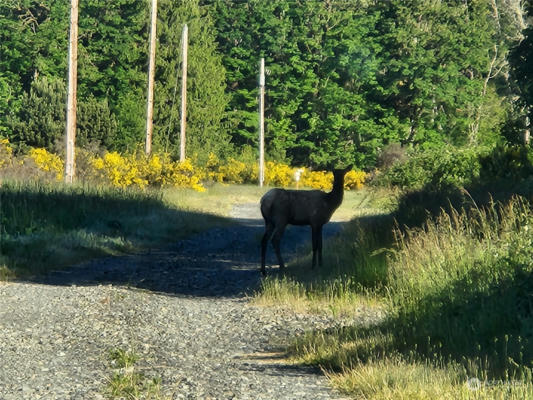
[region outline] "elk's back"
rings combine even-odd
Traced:
[[[300,225],[323,224],[329,221],[332,212],[329,211],[326,200],[326,193],[318,190],[288,190],[276,188],[269,191],[261,198],[261,211],[265,221],[270,221],[274,223],[280,223],[296,225]]]

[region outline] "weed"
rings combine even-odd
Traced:
[[[109,354],[109,359],[115,371],[109,380],[107,391],[111,399],[150,399],[157,400],[162,399],[160,391],[161,380],[158,378],[148,378],[138,371],[136,364],[140,358],[136,353],[130,350],[118,349],[112,349]]]

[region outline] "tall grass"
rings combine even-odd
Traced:
[[[391,327],[403,341],[402,346],[428,356],[435,354],[463,363],[469,374],[482,374],[481,378],[501,378],[530,376],[533,362],[533,263],[533,215],[530,205],[519,199],[515,199],[504,206],[492,206],[487,209],[468,214],[454,211],[426,224],[422,230],[409,232],[400,239],[400,248],[391,262],[390,273],[390,301],[394,316]]]
[[[292,261],[282,277],[270,276],[263,280],[255,301],[260,304],[288,306],[302,310],[309,309],[316,311],[322,310],[336,314],[346,314],[360,307],[362,303],[377,305],[376,294],[385,288],[388,279],[387,268],[387,251],[393,240],[392,228],[395,222],[389,215],[367,216],[368,207],[374,210],[372,203],[360,208],[366,194],[360,194],[358,200],[348,199],[347,209],[353,209],[351,214],[346,210],[341,212],[343,216],[358,214],[357,219],[344,224],[342,234],[327,241],[324,248],[324,267],[310,270],[310,254],[303,255]]]
[[[453,210],[427,222],[423,227],[401,231],[383,217],[373,223],[359,223],[336,246],[343,269],[338,269],[333,260],[329,262],[333,276],[322,275],[312,286],[295,274],[282,278],[298,288],[299,298],[327,297],[327,290],[316,290],[320,285],[324,288],[336,278],[351,284],[345,294],[338,292],[339,297],[366,292],[383,302],[387,317],[370,325],[346,327],[341,329],[312,332],[294,342],[288,351],[303,363],[319,365],[327,370],[335,386],[358,398],[386,399],[461,398],[533,398],[532,370],[533,363],[533,213],[530,204],[520,199],[514,199],[504,205],[492,205],[485,209],[466,212]],[[278,282],[278,288],[272,283],[266,283],[265,296],[272,296],[274,289],[281,294],[286,288]],[[388,240],[393,232],[396,239]]]
[[[0,187],[0,279],[26,276],[65,266],[94,256],[119,253],[162,244],[221,222],[221,218],[206,213],[180,209],[164,200],[161,192],[104,187],[74,186],[36,182],[14,182],[4,181]]]

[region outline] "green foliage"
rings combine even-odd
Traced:
[[[529,178],[533,173],[533,149],[522,145],[509,145],[496,147],[491,153],[486,155],[480,159],[481,169],[481,181],[488,183],[492,181],[501,180],[516,182]]]
[[[257,63],[260,56],[265,56],[267,71],[267,148],[273,155],[285,152],[289,159],[301,164],[325,165],[348,161],[365,168],[373,167],[380,149],[389,143],[398,142],[434,146],[446,143],[494,144],[504,117],[500,98],[491,82],[502,72],[507,49],[518,36],[515,16],[502,4],[485,1],[469,3],[459,2],[436,2],[423,0],[375,2],[303,2],[296,8],[287,0],[268,2],[251,1],[245,5],[225,0],[205,1],[212,7],[227,73],[228,88],[232,96],[230,104],[230,121],[236,133],[233,139],[237,144],[256,142],[255,106]],[[496,21],[494,15],[494,5],[502,10]]]
[[[401,346],[429,356],[435,351],[443,357],[451,357],[458,361],[465,357],[484,362],[477,367],[487,368],[489,377],[521,377],[533,363],[533,353],[529,342],[533,323],[531,309],[527,298],[532,289],[533,260],[531,227],[533,222],[530,205],[519,200],[514,200],[508,205],[468,214],[455,212],[428,223],[423,232],[412,232],[402,240],[402,244],[391,265],[391,299],[396,312],[392,324],[398,338],[403,342]],[[472,374],[479,371],[468,371]]]
[[[362,92],[365,79],[372,79],[379,66],[375,59],[376,44],[364,39],[374,28],[376,17],[372,12],[367,19],[362,17],[367,14],[356,2],[303,2],[296,8],[288,1],[262,2],[258,1],[248,2],[244,7],[234,2],[221,0],[211,2],[212,14],[216,19],[218,38],[224,57],[228,87],[231,94],[229,122],[235,133],[233,140],[237,145],[257,143],[256,124],[257,68],[259,57],[264,56],[267,70],[267,116],[266,131],[267,149],[272,154],[285,154],[297,164],[321,166],[356,162],[360,166],[372,163],[376,156],[376,145],[390,137],[395,138],[393,131],[385,129],[379,121],[392,117],[387,110],[380,110],[379,106],[365,98]],[[387,126],[394,125],[394,121],[388,121]]]
[[[481,167],[479,159],[480,155],[488,153],[483,148],[458,148],[451,146],[445,147],[423,151],[413,152],[405,161],[395,163],[378,178],[377,183],[413,190],[424,188],[431,191],[437,191],[452,187],[462,187],[476,181],[479,177]]]
[[[146,3],[135,0],[118,0],[111,3],[101,0],[88,0],[80,3],[78,51],[79,55],[78,68],[79,74],[78,83],[80,96],[87,98],[93,96],[102,104],[107,102],[117,121],[117,133],[114,138],[108,138],[107,143],[109,149],[132,150],[142,141],[145,129],[145,97],[147,52],[149,8]]]
[[[236,2],[228,0],[164,1],[159,6],[154,133],[154,147],[178,154],[180,66],[182,25],[187,22],[190,34],[187,124],[188,132],[188,155],[205,160],[211,151],[222,159],[239,152],[243,146],[257,146],[257,75],[259,58],[266,59],[266,145],[270,158],[320,168],[350,163],[361,169],[373,168],[382,149],[392,142],[433,149],[444,144],[481,146],[498,144],[503,122],[522,118],[529,113],[529,29],[523,41],[516,47],[525,25],[521,9],[501,0],[435,2],[430,0],[388,1],[301,1],[285,0]],[[134,150],[144,139],[149,3],[134,0],[88,0],[80,3],[78,89],[81,114],[80,141],[99,141],[109,150]],[[66,74],[69,10],[68,2],[20,0],[0,3],[0,112],[8,117],[0,120],[0,134],[19,141],[18,147],[40,143],[47,146],[58,136],[54,125],[44,124],[39,132],[32,125],[24,135],[29,118],[26,110],[32,90],[44,76],[51,82],[63,82]],[[87,132],[91,120],[97,126],[96,132]],[[507,62],[508,50],[515,45],[512,58]],[[514,83],[507,79],[509,68],[513,73]],[[102,118],[90,116],[102,110]],[[516,92],[523,97],[516,103]]]
[[[529,25],[523,32],[524,38],[518,45],[513,48],[510,55],[511,73],[515,83],[515,87],[520,95],[520,106],[525,109],[523,113],[529,117],[530,121],[533,120],[533,73],[530,67],[533,57],[533,26]],[[529,2],[527,11],[529,16],[533,15],[533,5]]]
[[[182,45],[181,39],[183,25],[187,23],[189,40],[188,57],[187,102],[187,156],[196,155],[200,162],[205,162],[210,152],[222,157],[227,156],[231,148],[229,135],[222,121],[229,98],[225,91],[225,73],[221,57],[216,48],[214,27],[210,17],[198,4],[198,0],[181,2],[178,8],[174,2],[168,1],[159,2],[158,17],[160,21],[158,37],[157,68],[155,102],[155,142],[160,148],[177,156],[179,152],[180,108]]]
[[[111,149],[116,141],[117,129],[117,123],[115,115],[111,113],[107,100],[97,100],[94,96],[90,96],[86,99],[78,103],[77,112],[77,123],[76,144],[83,147],[87,147],[91,143],[96,143]]]
[[[31,84],[30,92],[23,95],[21,105],[21,109],[19,114],[12,122],[11,131],[12,129],[11,138],[12,143],[22,144],[35,147],[42,147],[52,150],[57,141],[61,140],[64,136],[65,130],[65,118],[66,88],[63,82],[52,78],[48,78],[44,77],[37,77]]]

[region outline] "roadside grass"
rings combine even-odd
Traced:
[[[256,203],[258,208],[262,196],[273,187],[268,186],[260,187],[256,185],[243,184],[241,185],[214,183],[206,186],[207,192],[199,192],[192,189],[163,189],[163,199],[172,204],[179,204],[180,208],[186,210],[204,212],[215,212],[219,215],[228,216],[233,206],[237,204],[248,203]],[[345,191],[345,198],[340,208],[334,213],[333,220],[345,221],[350,219],[355,215],[360,215],[363,209],[367,214],[378,206],[382,208],[382,204],[377,205],[374,201],[377,197],[368,190],[357,190],[355,191]],[[382,203],[385,196],[379,198]],[[300,188],[306,190],[309,188]]]
[[[431,399],[435,398],[494,399],[520,399],[533,398],[533,214],[530,203],[516,198],[503,205],[493,204],[483,210],[454,211],[429,220],[421,227],[399,230],[392,219],[386,215],[357,218],[348,225],[342,236],[327,244],[326,248],[335,248],[337,255],[329,254],[324,269],[310,271],[308,255],[289,265],[286,274],[266,278],[256,298],[257,303],[277,304],[311,312],[355,313],[362,306],[378,307],[384,317],[369,324],[311,332],[289,344],[288,352],[297,362],[319,366],[326,371],[333,385],[354,398],[377,399]]]
[[[70,186],[56,183],[5,180],[0,187],[0,280],[18,279],[47,272],[51,269],[59,269],[99,256],[129,253],[164,245],[214,226],[227,225],[233,223],[228,217],[233,206],[239,203],[259,203],[260,198],[270,188],[246,185],[211,184],[206,192],[198,192],[192,189],[180,188],[149,190],[122,189],[105,186],[74,185]]]
[[[15,182],[3,181],[0,190],[0,280],[21,278],[68,266],[78,262],[99,256],[119,254],[136,251],[165,244],[216,225],[227,223],[223,215],[215,215],[216,209],[198,207],[193,211],[180,206],[180,196],[186,197],[188,193],[174,193],[172,203],[159,191],[145,191],[127,190],[107,187],[71,186],[34,182]]]
[[[271,188],[267,187],[260,188],[256,185],[239,185],[215,183],[206,186],[206,192],[199,192],[192,189],[182,188],[184,189],[163,189],[163,198],[171,204],[178,204],[180,209],[199,212],[211,212],[223,216],[228,216],[233,206],[239,203],[257,203],[259,208],[259,201],[262,195]]]
[[[281,276],[275,275],[268,276],[263,280],[259,291],[254,298],[254,302],[259,305],[289,307],[301,311],[329,313],[336,315],[349,315],[363,306],[380,308],[382,301],[380,293],[386,286],[388,277],[387,270],[387,255],[394,240],[393,233],[394,219],[387,213],[395,204],[396,194],[381,190],[377,192],[369,189],[346,193],[343,203],[333,216],[333,221],[344,221],[342,234],[325,241],[323,252],[324,264],[322,268],[311,269],[311,254],[302,254],[289,262],[286,270]]]

